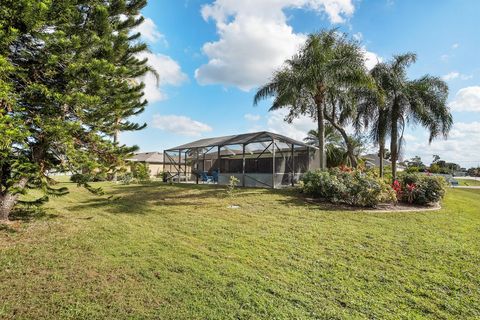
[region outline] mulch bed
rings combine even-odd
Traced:
[[[338,211],[336,210],[349,211],[376,212],[396,212],[433,211],[442,209],[440,203],[436,203],[431,205],[426,205],[426,206],[403,203],[392,204],[388,203],[380,204],[373,208],[355,207],[343,204],[334,204],[323,201],[319,199],[311,198],[305,198],[305,202],[312,204],[319,205],[322,209],[327,210],[331,210]]]

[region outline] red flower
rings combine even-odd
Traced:
[[[401,199],[402,192],[402,188],[400,182],[397,180],[395,180],[392,185],[392,187],[395,192],[397,196],[397,199]]]
[[[353,170],[349,167],[344,165],[342,165],[339,167],[340,171],[345,172],[350,172]]]

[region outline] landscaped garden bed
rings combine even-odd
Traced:
[[[395,211],[397,207],[405,210],[409,208],[414,209],[430,208],[438,206],[446,191],[446,183],[444,177],[408,173],[402,174],[391,185],[384,179],[379,177],[372,171],[362,171],[357,169],[343,168],[334,168],[327,170],[321,170],[311,171],[305,174],[301,181],[300,188],[302,193],[317,200],[339,205],[355,207],[373,208],[380,207],[384,209],[389,208]]]

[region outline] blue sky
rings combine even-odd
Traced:
[[[418,62],[408,70],[410,77],[415,78],[427,74],[443,76],[450,86],[449,102],[454,116],[455,124],[447,141],[440,139],[429,145],[426,131],[420,128],[407,128],[404,158],[420,155],[426,163],[430,163],[433,154],[439,154],[444,159],[457,162],[466,167],[480,164],[480,60],[478,56],[480,49],[480,18],[480,1],[470,0],[415,1],[411,0],[241,0],[220,0],[212,1],[190,0],[151,1],[143,11],[146,21],[139,29],[150,48],[149,61],[162,78],[158,87],[151,76],[144,78],[149,107],[135,120],[148,123],[148,128],[138,132],[121,134],[122,143],[138,145],[142,151],[158,151],[200,138],[253,131],[270,130],[301,140],[307,131],[315,126],[309,118],[300,118],[292,124],[283,123],[283,112],[268,113],[268,100],[255,108],[251,103],[256,88],[267,81],[272,72],[294,53],[303,42],[306,34],[326,28],[337,27],[363,42],[367,63],[370,67],[377,61],[388,60],[392,55],[409,51],[418,53]]]

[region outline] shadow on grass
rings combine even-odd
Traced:
[[[106,191],[107,195],[103,197],[89,199],[80,204],[70,207],[71,210],[101,209],[107,212],[129,214],[143,214],[152,209],[152,206],[194,206],[205,205],[208,201],[206,200],[223,197],[225,192],[225,188],[215,185],[170,185],[159,182],[137,185],[117,185],[109,186]]]
[[[12,234],[17,232],[18,231],[14,228],[8,225],[9,224],[0,223],[0,232],[12,233],[10,234]]]
[[[57,218],[60,216],[53,214],[47,213],[44,208],[34,207],[17,207],[11,214],[9,218],[12,221],[16,221],[29,222],[35,219],[52,219]]]
[[[225,186],[202,184],[176,184],[170,185],[159,182],[153,182],[139,185],[114,185],[106,188],[107,196],[96,198],[92,198],[79,204],[68,208],[72,210],[85,210],[100,209],[107,212],[119,214],[143,214],[152,209],[152,206],[171,207],[187,207],[210,206],[214,207],[218,202],[228,198]],[[290,207],[309,207],[313,209],[324,211],[355,211],[359,208],[331,204],[310,199],[301,193],[296,189],[291,188],[279,189],[255,188],[243,188],[239,187],[236,192],[235,196],[241,206],[242,198],[252,196],[260,196],[261,197],[258,201],[258,206],[263,206],[262,198],[274,195],[281,195],[280,199],[276,200],[278,204]]]

